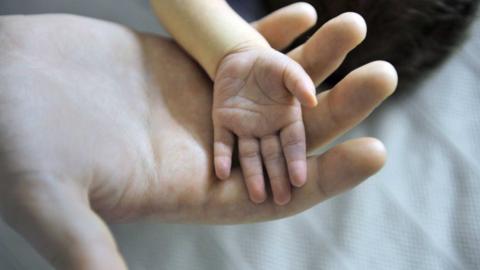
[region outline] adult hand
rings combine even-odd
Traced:
[[[291,203],[281,208],[270,200],[258,206],[250,202],[238,166],[233,168],[230,180],[220,181],[214,177],[212,157],[211,83],[201,70],[176,44],[163,38],[137,33],[117,25],[97,20],[65,15],[43,15],[39,16],[8,16],[0,18],[0,162],[0,212],[3,219],[29,240],[40,253],[59,269],[126,269],[104,220],[116,222],[151,216],[166,222],[231,223],[251,222],[279,218],[300,212],[357,184],[380,169],[384,163],[385,153],[382,143],[370,138],[354,140],[338,145],[321,155],[308,158],[308,182],[303,188],[293,190]],[[397,73],[387,63],[375,62],[355,70],[333,89],[318,96],[319,105],[315,109],[304,111],[308,148],[312,150],[349,129],[365,117],[395,89]],[[346,54],[364,33],[364,25],[350,14],[324,27],[304,45],[291,53],[291,57],[300,63],[318,84],[337,64],[328,61],[333,53]],[[278,33],[268,27],[282,20],[294,20],[296,15],[306,12],[291,9],[257,23],[258,29],[270,39],[278,41]],[[333,38],[339,43],[333,46],[328,38]],[[296,35],[289,31],[290,39]]]

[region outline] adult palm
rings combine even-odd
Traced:
[[[385,155],[382,144],[374,139],[358,139],[338,145],[323,154],[308,159],[308,184],[293,191],[292,200],[287,206],[277,206],[270,200],[260,205],[250,203],[238,164],[233,169],[230,179],[222,182],[215,178],[212,161],[213,135],[211,115],[212,85],[200,68],[173,42],[157,36],[141,34],[112,23],[66,15],[43,15],[39,16],[8,16],[0,18],[0,172],[0,207],[2,218],[23,235],[54,265],[62,269],[124,269],[125,265],[103,220],[115,222],[153,216],[166,222],[231,223],[251,222],[279,218],[297,213],[357,184],[381,168]],[[319,104],[315,109],[303,111],[309,149],[313,150],[358,123],[395,89],[396,73],[388,63],[375,62],[355,70],[333,89],[318,95]],[[339,60],[362,40],[366,31],[363,22],[356,14],[345,14],[327,24],[307,43],[290,53],[318,83],[340,64]],[[275,47],[283,47],[315,20],[309,7],[296,5],[273,14],[255,25]],[[283,30],[278,25],[297,25]]]

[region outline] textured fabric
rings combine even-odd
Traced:
[[[151,223],[141,223],[112,226],[116,239],[132,270],[157,269],[377,269],[480,269],[480,160],[480,56],[480,18],[471,32],[471,37],[459,51],[409,95],[386,103],[363,124],[345,137],[371,136],[380,138],[386,145],[389,152],[389,161],[382,171],[355,189],[292,218],[260,224],[231,226],[172,225]],[[46,263],[17,235],[0,222],[0,269],[49,269]],[[108,19],[118,18],[120,22],[142,30],[155,29],[153,17],[138,19],[147,22],[142,26],[135,24],[136,18],[115,17],[114,10],[102,11],[92,14],[80,9],[78,13],[95,16],[101,13]],[[138,0],[135,6],[139,10],[128,14],[150,15],[144,1]],[[4,3],[32,3],[37,1],[1,1],[0,14]],[[119,9],[126,1],[115,0]],[[107,6],[107,0],[92,1]],[[52,1],[52,3],[73,1]]]

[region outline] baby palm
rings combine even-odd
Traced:
[[[262,165],[262,158],[267,170],[275,200],[280,204],[288,202],[290,195],[290,182],[294,185],[299,186],[303,185],[306,179],[306,157],[305,134],[302,118],[300,101],[306,105],[315,106],[314,85],[304,70],[295,62],[288,57],[272,49],[260,48],[253,48],[234,53],[227,56],[220,65],[215,80],[213,116],[215,135],[215,165],[217,176],[223,179],[228,178],[231,165],[232,150],[235,140],[235,134],[238,138],[240,162],[251,199],[255,202],[262,202],[266,197]]]

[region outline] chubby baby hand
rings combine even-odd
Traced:
[[[236,51],[227,55],[220,63],[214,81],[214,95],[212,112],[214,128],[214,163],[216,175],[221,179],[227,179],[230,174],[234,144],[238,141],[238,150],[240,163],[250,198],[255,203],[262,203],[267,197],[263,166],[265,167],[275,202],[280,205],[288,203],[290,199],[290,184],[300,188],[307,180],[306,157],[306,144],[301,105],[312,107],[316,106],[315,86],[311,79],[299,64],[285,55],[273,49],[264,47],[252,47]]]

